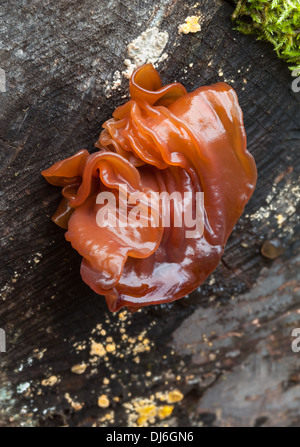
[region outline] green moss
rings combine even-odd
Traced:
[[[300,0],[239,0],[232,18],[236,24],[236,29],[245,34],[256,34],[260,40],[265,40],[272,43],[279,57],[287,61],[291,69],[300,69]]]

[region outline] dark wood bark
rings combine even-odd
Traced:
[[[0,425],[66,425],[73,426],[98,425],[122,426],[140,423],[143,406],[153,404],[152,416],[145,423],[153,426],[164,424],[172,426],[223,425],[227,426],[250,425],[290,426],[300,424],[300,355],[291,350],[291,329],[300,326],[299,281],[297,201],[299,197],[300,95],[291,91],[292,78],[286,65],[279,60],[269,45],[235,32],[230,19],[233,9],[227,2],[214,0],[182,1],[111,0],[106,2],[87,0],[62,0],[58,3],[18,0],[13,3],[1,0],[0,63],[7,76],[7,93],[0,93],[1,219],[1,275],[0,328],[6,329],[7,353],[0,353]],[[173,304],[146,308],[133,315],[110,314],[102,297],[96,295],[82,282],[79,272],[80,258],[65,240],[63,232],[49,220],[59,201],[60,189],[48,185],[40,175],[41,170],[83,148],[92,150],[103,123],[128,96],[128,80],[122,75],[121,87],[114,90],[114,72],[126,70],[127,45],[143,31],[154,26],[170,34],[165,51],[169,56],[157,65],[165,82],[180,81],[190,90],[199,86],[225,80],[236,89],[244,112],[249,148],[256,160],[259,174],[257,188],[229,241],[222,263],[200,290]],[[176,403],[171,416],[161,420],[159,410],[166,403],[159,398],[173,390],[179,390],[185,398]],[[178,34],[178,27],[187,16],[203,14],[202,30],[194,34]],[[285,252],[273,261],[262,257],[261,248],[264,241],[278,237]],[[91,347],[101,352],[100,342],[104,347],[112,344],[111,351],[102,357],[95,355]],[[98,398],[103,394],[109,401],[109,408],[98,407]],[[76,374],[73,367],[79,364],[87,366],[84,373]]]

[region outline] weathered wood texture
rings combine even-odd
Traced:
[[[297,256],[297,215],[300,133],[300,95],[291,91],[292,78],[286,66],[277,59],[270,46],[234,32],[230,18],[233,6],[219,0],[173,1],[119,0],[62,0],[58,2],[28,0],[0,1],[0,65],[7,75],[7,93],[0,93],[1,219],[1,277],[0,326],[7,332],[7,353],[0,353],[0,425],[103,425],[124,426],[142,422],[151,426],[242,425],[300,425],[300,355],[291,351],[291,330],[300,326],[300,305]],[[225,80],[236,88],[244,113],[249,147],[257,162],[259,178],[255,193],[229,241],[222,264],[201,289],[187,298],[170,305],[146,308],[133,315],[113,315],[108,312],[103,298],[96,295],[82,281],[79,274],[80,258],[64,239],[64,233],[48,219],[58,204],[59,189],[48,185],[40,175],[41,170],[82,148],[92,150],[102,124],[128,96],[128,81],[123,75],[120,89],[111,90],[115,70],[125,70],[124,60],[128,58],[127,45],[143,31],[154,26],[170,34],[165,51],[169,56],[157,65],[165,82],[180,81],[190,90],[201,85]],[[261,242],[272,237],[280,238],[285,248],[284,254],[274,261],[263,258],[260,252]],[[178,389],[185,397],[175,404],[171,417],[160,419],[159,408],[164,404],[156,393],[167,393]],[[203,15],[202,30],[195,34],[178,34],[177,27],[188,15]],[[154,404],[150,419],[138,419],[145,405]],[[87,368],[82,375],[71,372],[71,368],[82,362]],[[109,408],[98,407],[98,398],[102,394],[109,399]],[[101,354],[101,346],[113,345],[105,356],[97,356],[91,349]]]

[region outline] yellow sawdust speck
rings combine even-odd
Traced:
[[[158,410],[158,415],[160,419],[164,419],[170,416],[171,415],[174,408],[174,406],[172,405],[166,405],[162,407]]]
[[[83,404],[75,401],[72,399],[69,393],[65,393],[65,398],[75,411],[79,411],[83,408]]]
[[[151,404],[153,405],[146,405],[139,407],[136,408],[137,414],[138,412],[139,416],[137,420],[137,424],[140,426],[144,425],[148,420],[151,421],[155,418],[157,411],[155,405]]]
[[[160,391],[156,393],[155,394],[156,399],[170,403],[173,403],[178,402],[182,400],[184,396],[179,390],[171,390],[173,391],[162,392]]]
[[[174,390],[168,393],[167,401],[170,403],[178,402],[182,400],[184,396],[179,390]]]
[[[189,16],[185,19],[185,23],[178,26],[178,32],[183,34],[194,33],[198,32],[201,30],[201,26],[199,22],[200,17],[196,16]]]
[[[87,365],[83,363],[79,364],[77,364],[72,367],[71,370],[74,373],[79,375],[82,374],[86,371]]]
[[[44,386],[48,386],[52,387],[54,385],[58,382],[58,378],[55,376],[50,376],[49,378],[42,380],[41,385]]]
[[[109,353],[114,352],[116,350],[116,346],[113,344],[111,343],[106,346],[106,351]]]
[[[39,360],[41,360],[43,358],[44,354],[47,350],[46,348],[41,350],[37,349],[35,349],[34,348],[33,355],[31,355]]]
[[[152,395],[148,398],[137,398],[128,403],[124,404],[124,406],[129,414],[128,422],[130,426],[137,426],[144,427],[154,423],[158,419],[163,420],[167,418],[172,414],[174,407],[173,405],[163,405],[157,406],[154,395]]]
[[[73,345],[77,352],[78,352],[82,351],[86,349],[86,343],[84,342],[75,342]]]
[[[106,413],[100,420],[100,422],[104,422],[106,421],[113,422],[114,420],[114,412],[113,411]]]
[[[282,224],[283,221],[285,220],[282,214],[278,214],[277,216],[276,214],[276,218],[277,220],[279,225]]]
[[[98,406],[102,408],[106,408],[109,407],[110,403],[109,400],[106,395],[102,394],[104,395],[99,396],[98,401]]]
[[[90,354],[92,356],[96,356],[101,357],[105,355],[106,353],[106,351],[102,343],[97,343],[93,341],[92,340]]]

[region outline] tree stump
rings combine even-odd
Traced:
[[[231,2],[216,0],[182,1],[111,0],[107,2],[62,0],[58,3],[17,0],[13,9],[10,1],[4,0],[2,6],[0,64],[6,75],[6,92],[0,91],[1,223],[1,275],[0,326],[6,333],[6,353],[0,353],[0,425],[7,426],[172,426],[300,426],[300,355],[291,350],[293,328],[300,327],[299,266],[297,205],[299,201],[300,93],[293,93],[291,86],[293,80],[286,65],[277,59],[272,47],[233,30]],[[40,174],[43,169],[83,148],[93,150],[103,122],[110,117],[115,107],[128,100],[128,69],[145,56],[143,42],[136,55],[130,44],[144,32],[144,47],[149,48],[148,37],[156,33],[156,43],[150,55],[165,83],[180,81],[189,90],[220,81],[228,82],[237,92],[244,115],[249,148],[258,165],[258,182],[255,192],[229,240],[223,259],[215,273],[195,293],[172,304],[145,308],[132,315],[127,312],[109,313],[104,299],[94,293],[82,281],[79,273],[80,257],[64,239],[64,232],[49,220],[58,203],[60,191],[46,183]],[[263,243],[277,238],[284,253],[272,260],[260,254]],[[198,16],[201,30],[195,33],[178,33],[178,27],[189,16]]]

